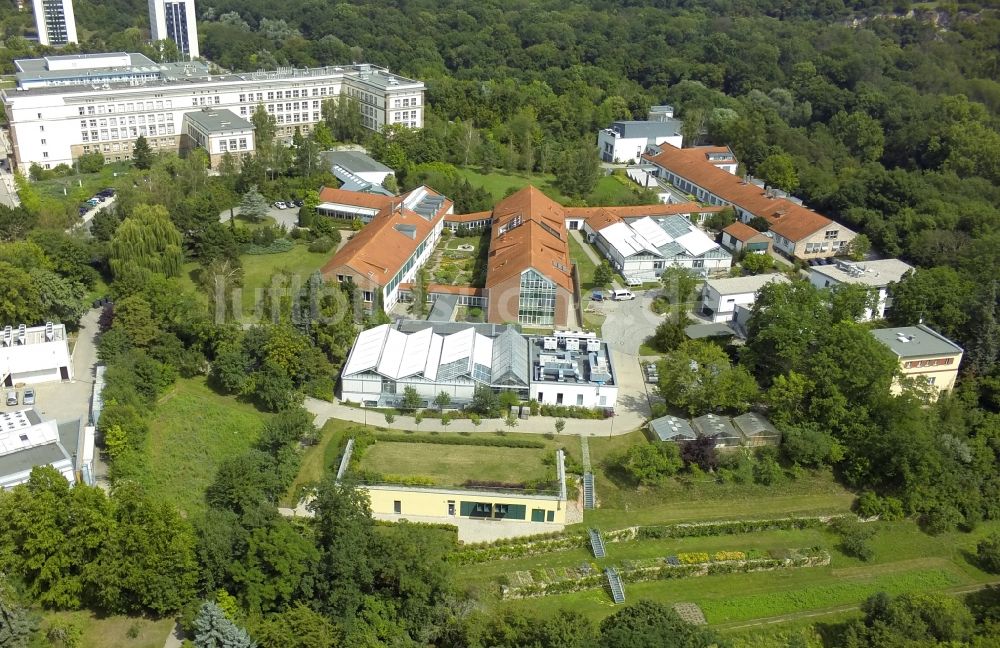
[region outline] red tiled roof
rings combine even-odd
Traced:
[[[768,197],[763,189],[717,167],[707,159],[707,153],[715,151],[706,147],[680,149],[664,144],[659,155],[643,156],[647,160],[684,178],[723,199],[740,207],[750,213],[768,220],[772,231],[794,242],[798,241],[832,224],[832,220],[785,198]]]
[[[395,207],[386,205],[323,266],[322,273],[328,277],[337,266],[348,266],[361,275],[369,277],[379,285],[384,286],[391,280],[453,204],[447,199],[429,220],[408,209],[400,207],[407,194],[398,198]],[[413,238],[399,230],[396,226],[411,226],[414,230]],[[428,195],[440,195],[426,187]]]
[[[747,241],[756,236],[762,235],[762,233],[755,229],[739,221],[737,221],[725,227],[722,231],[730,235],[735,239],[745,243]]]
[[[465,214],[450,214],[445,217],[445,222],[456,222],[460,223],[467,222],[474,222],[483,220],[487,220],[491,218],[491,211],[482,211],[480,212],[476,212]]]
[[[528,269],[532,268],[558,285],[572,291],[571,265],[567,247],[564,208],[532,186],[527,186],[501,201],[494,207],[490,249],[488,260],[486,284],[487,288],[500,284]],[[520,224],[510,227],[519,218]]]
[[[324,187],[320,190],[319,197],[321,202],[340,204],[373,209],[381,209],[391,204],[394,200],[398,201],[400,199],[378,194],[374,194],[361,192],[349,191],[337,188]]]
[[[719,206],[703,206],[695,202],[685,202],[687,203],[669,204],[660,203],[647,205],[627,206],[581,207],[565,207],[566,217],[579,217],[588,218],[602,211],[607,212],[620,218],[634,218],[648,216],[652,217],[696,213],[714,213],[719,211],[723,208]]]

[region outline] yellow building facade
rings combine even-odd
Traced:
[[[487,490],[452,489],[428,487],[413,487],[389,485],[364,485],[359,487],[367,490],[370,498],[372,513],[378,516],[402,516],[440,517],[444,523],[449,519],[463,518],[484,520],[502,520],[524,522],[566,523],[566,501],[557,494],[520,494]]]
[[[964,349],[949,339],[923,324],[912,327],[899,327],[873,330],[872,334],[898,357],[900,365],[900,379],[916,379],[930,387],[931,398],[935,401],[939,393],[952,390],[957,378],[959,366],[964,354]],[[901,380],[895,380],[892,387],[893,394],[899,394],[902,390]]]

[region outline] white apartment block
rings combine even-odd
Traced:
[[[73,5],[71,0],[33,0],[33,8],[40,45],[57,46],[78,42]]]
[[[358,100],[364,127],[376,131],[396,122],[415,129],[423,126],[425,84],[368,64],[300,69],[288,68],[250,73],[211,74],[207,65],[198,61],[157,64],[141,54],[113,53],[109,54],[50,57],[15,61],[18,88],[1,91],[2,100],[10,125],[13,165],[26,167],[35,162],[46,169],[69,163],[86,153],[101,152],[107,161],[130,160],[133,143],[142,134],[155,151],[180,151],[186,114],[206,108],[229,112],[248,121],[258,105],[262,105],[277,121],[277,137],[288,142],[297,128],[307,134],[322,118],[322,101],[345,94]]]
[[[200,57],[195,11],[195,0],[149,0],[149,10],[152,41],[171,40],[175,42],[183,58],[190,60]]]

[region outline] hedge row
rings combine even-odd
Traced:
[[[843,516],[830,517],[786,518],[698,523],[633,527],[602,532],[602,537],[605,543],[632,541],[636,540],[746,534],[770,530],[793,530],[824,527],[832,520]],[[547,539],[506,539],[488,544],[468,545],[451,555],[450,559],[457,564],[471,564],[513,559],[538,555],[558,551],[589,546],[589,540],[586,534],[572,533],[557,534]]]
[[[243,252],[248,255],[260,255],[275,254],[287,252],[293,249],[295,245],[294,241],[284,238],[280,238],[267,245],[250,244],[244,247]]]
[[[777,530],[797,530],[826,527],[832,518],[810,517],[794,517],[790,518],[715,522],[691,524],[681,524],[635,527],[633,537],[623,539],[655,539],[712,536],[721,535],[735,535]]]
[[[562,550],[580,548],[589,546],[588,536],[584,533],[576,533],[524,543],[508,543],[496,545],[473,545],[462,548],[448,555],[449,562],[460,565],[485,563],[501,560],[507,560],[544,554]]]
[[[447,445],[480,446],[539,449],[544,449],[547,445],[543,442],[527,438],[513,437],[477,437],[418,435],[375,433],[376,440],[381,442],[420,443]]]

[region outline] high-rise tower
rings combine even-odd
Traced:
[[[194,0],[149,0],[150,22],[153,41],[170,39],[175,42],[182,56],[188,60],[200,57],[196,22]]]
[[[58,46],[78,42],[72,0],[33,0],[33,5],[39,41],[43,45]]]

